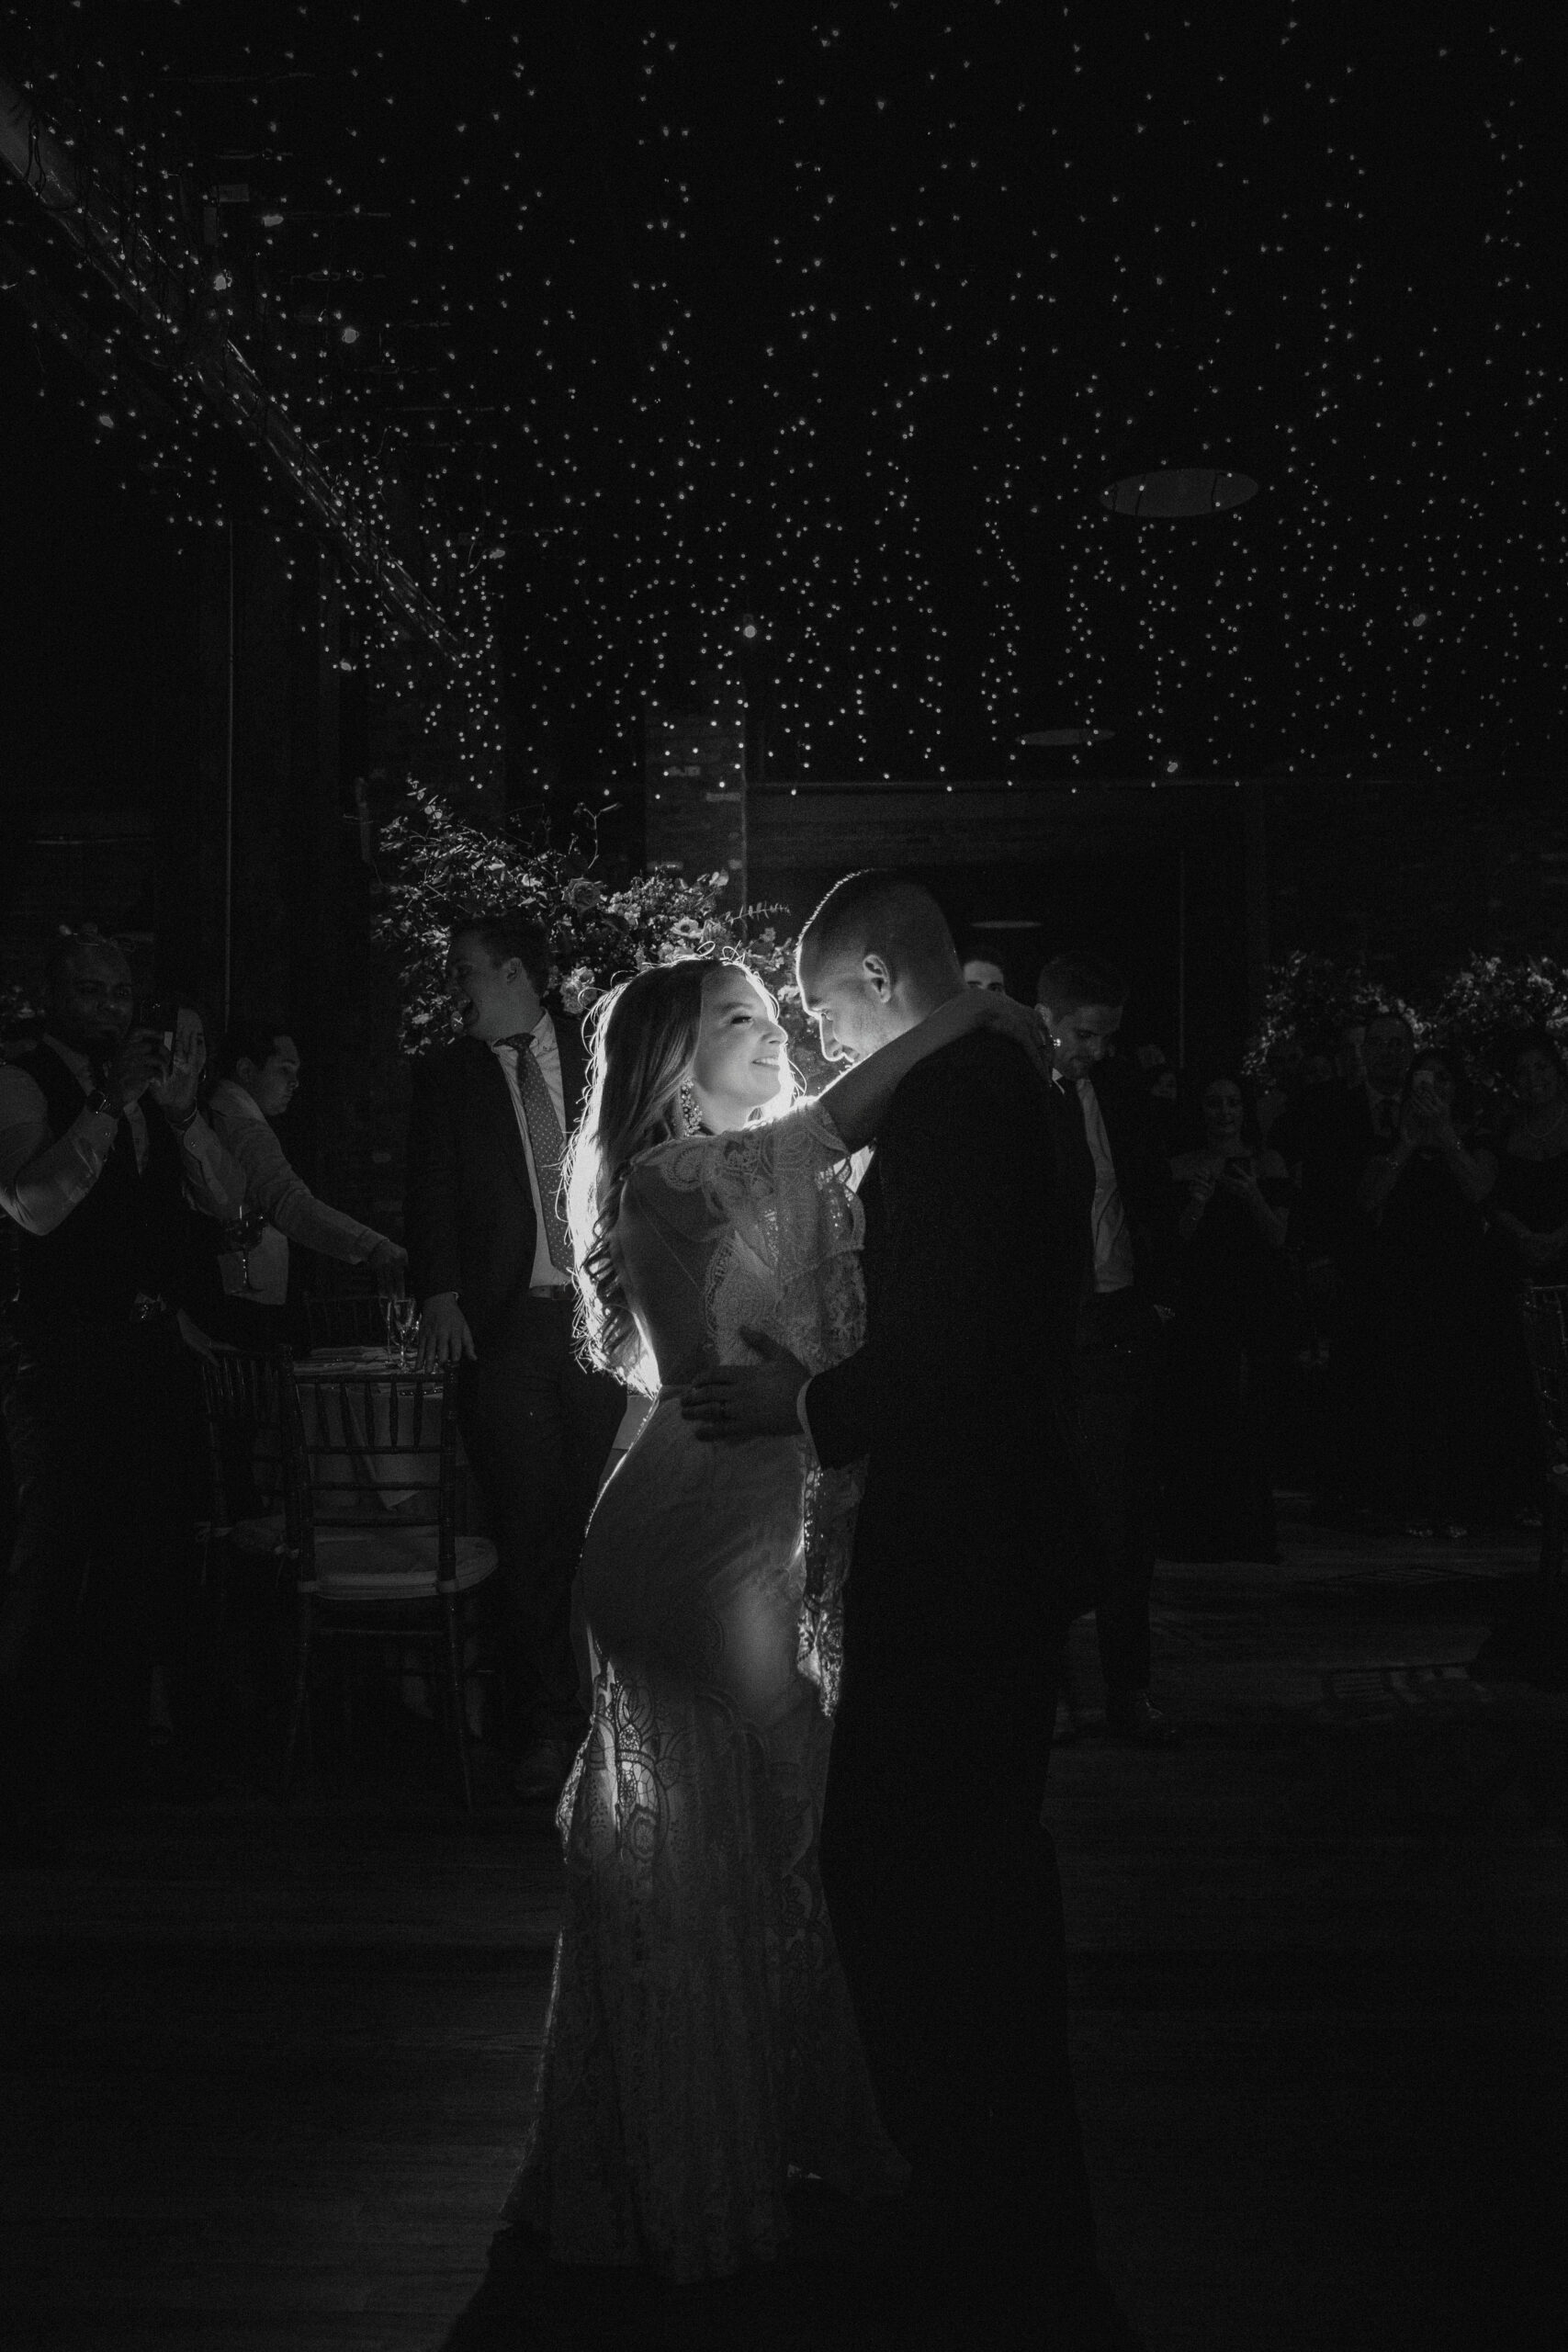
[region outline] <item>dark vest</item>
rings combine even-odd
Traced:
[[[144,1109],[149,1148],[146,1167],[139,1172],[130,1124],[122,1117],[112,1149],[95,1186],[51,1233],[39,1237],[14,1228],[16,1313],[26,1321],[43,1325],[58,1316],[118,1324],[128,1321],[138,1293],[155,1295],[168,1287],[175,1261],[182,1187],[179,1145],[154,1105]],[[60,1138],[81,1114],[85,1100],[78,1079],[46,1043],[16,1062],[43,1093],[51,1136]]]

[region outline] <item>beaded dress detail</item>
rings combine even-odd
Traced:
[[[743,1330],[777,1341],[815,1373],[853,1352],[865,1335],[859,1205],[844,1182],[848,1154],[826,1111],[811,1102],[769,1125],[719,1136],[684,1136],[640,1156],[626,1179],[613,1247],[661,1390],[653,1411],[600,1498],[585,1540],[581,1582],[597,1668],[592,1720],[558,1812],[569,1874],[533,2129],[506,2215],[546,2234],[558,2260],[650,2265],[676,2280],[718,2276],[774,2254],[789,2233],[784,2194],[791,2171],[814,2173],[853,2196],[897,2191],[907,2169],[880,2126],[823,1899],[817,1847],[841,1648],[841,1595],[859,1490],[853,1472],[817,1471],[803,1436],[707,1444],[682,1417],[676,1389],[707,1365],[757,1362]]]

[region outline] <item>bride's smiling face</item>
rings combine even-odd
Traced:
[[[759,986],[739,968],[710,974],[704,982],[700,1028],[691,1080],[706,1125],[716,1132],[744,1124],[753,1112],[773,1101],[785,1084],[785,1033],[773,1017]]]

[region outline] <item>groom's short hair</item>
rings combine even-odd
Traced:
[[[798,959],[821,965],[874,953],[883,958],[892,974],[926,981],[957,981],[961,976],[954,943],[942,911],[930,891],[906,876],[889,869],[865,869],[841,878],[824,897],[803,927],[798,944]]]
[[[1083,952],[1065,952],[1053,957],[1042,968],[1036,987],[1036,1003],[1060,1013],[1088,1006],[1123,1007],[1129,992],[1125,977],[1110,962]]]

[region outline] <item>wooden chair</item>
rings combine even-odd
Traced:
[[[286,1453],[299,1531],[299,1651],[296,1693],[285,1762],[285,1790],[289,1786],[308,1702],[313,1656],[322,1641],[412,1642],[445,1651],[446,1691],[465,1807],[473,1805],[464,1684],[465,1604],[497,1571],[497,1547],[486,1538],[457,1534],[457,1439],[455,1375],[448,1371],[421,1374],[383,1374],[295,1379],[290,1369],[284,1388]]]
[[[201,1681],[215,1736],[250,1753],[258,1766],[274,1755],[292,1696],[293,1652],[288,1607],[298,1552],[298,1527],[285,1457],[284,1390],[288,1373],[288,1351],[252,1352],[224,1349],[198,1364],[208,1463],[208,1511],[197,1527],[204,1605],[198,1618],[207,1649]]]
[[[369,1345],[385,1341],[387,1334],[386,1299],[375,1292],[310,1297],[304,1302],[310,1348]]]
[[[1568,1284],[1530,1284],[1523,1295],[1523,1327],[1543,1442],[1544,1479],[1540,1566],[1544,1602],[1554,1618],[1561,1602],[1564,1520],[1568,1508]]]
[[[214,1553],[228,1545],[248,1556],[286,1562],[293,1557],[297,1542],[285,1469],[283,1394],[288,1363],[287,1352],[259,1353],[223,1350],[198,1361],[208,1456],[209,1515],[197,1523],[202,1583],[210,1581]]]

